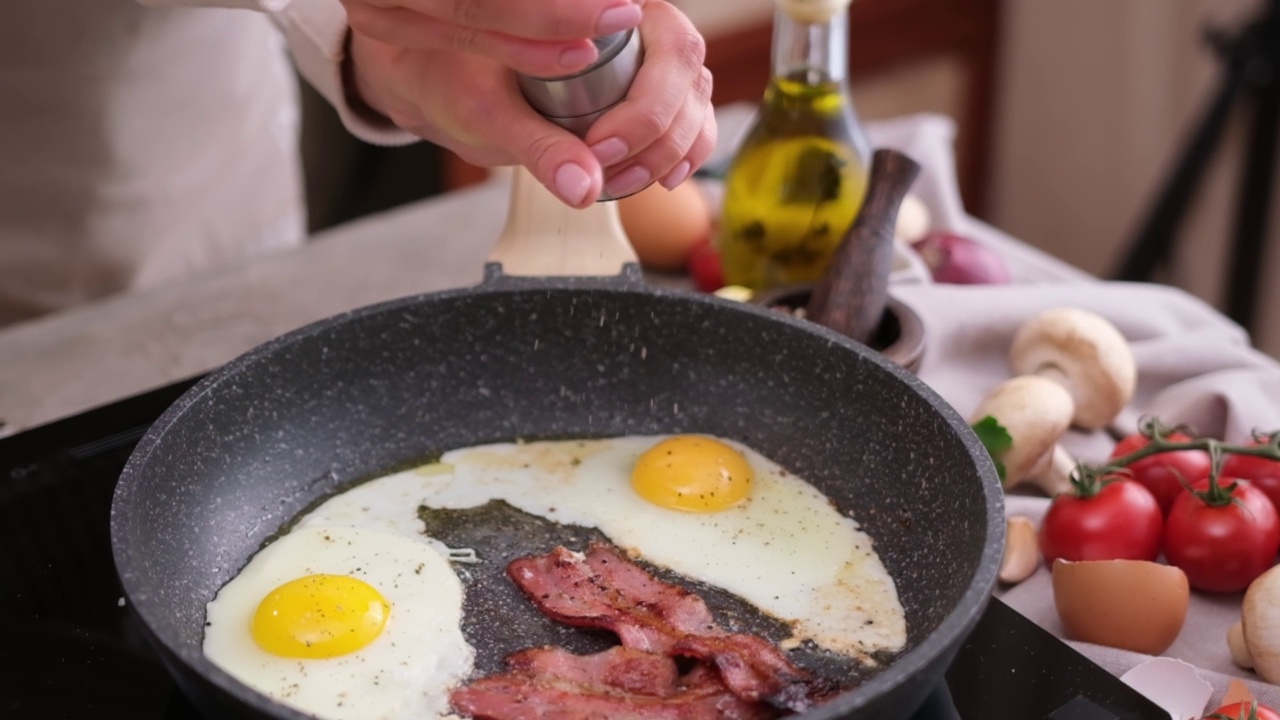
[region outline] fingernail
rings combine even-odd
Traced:
[[[592,145],[590,149],[602,166],[608,166],[613,164],[627,156],[629,150],[627,144],[620,138],[616,137],[612,137]]]
[[[691,168],[691,163],[687,160],[683,160],[674,168],[659,182],[669,190],[673,189],[684,181],[689,175]]]
[[[574,163],[566,163],[557,169],[554,180],[557,194],[565,201],[573,205],[580,204],[590,190],[591,180],[585,169]]]
[[[639,25],[642,19],[642,9],[637,5],[628,2],[627,4],[610,8],[601,13],[596,26],[596,34],[602,36],[633,28]]]
[[[559,57],[559,61],[561,66],[566,68],[575,69],[583,67],[592,62],[597,58],[598,54],[596,47],[592,44],[584,47],[575,47],[564,50]]]
[[[622,197],[636,192],[644,188],[650,182],[651,174],[649,170],[643,166],[637,165],[629,168],[610,179],[606,185],[606,189],[609,194],[616,197]]]

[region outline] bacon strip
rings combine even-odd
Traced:
[[[532,676],[557,679],[584,686],[601,685],[631,693],[659,697],[674,695],[679,678],[676,665],[669,657],[618,646],[593,655],[577,656],[564,649],[551,647],[527,649],[509,656],[505,661],[510,672]]]
[[[625,647],[658,653],[687,656],[714,663],[731,692],[744,700],[763,701],[788,710],[804,711],[833,690],[790,662],[779,648],[759,636],[727,633],[719,627],[702,599],[683,588],[662,582],[606,544],[592,543],[585,555],[577,555],[560,546],[546,555],[516,559],[508,565],[508,574],[532,602],[553,619],[574,626],[607,629],[616,633]]]
[[[720,632],[711,614],[700,598],[683,588],[663,583],[607,546],[593,543],[583,558],[560,546],[546,555],[516,559],[508,565],[508,575],[543,613],[555,620],[576,626],[608,629],[618,634],[624,646],[669,655],[675,644],[686,634]]]
[[[800,712],[810,708],[839,691],[834,685],[811,675],[790,662],[781,650],[767,640],[758,636],[745,634],[722,634],[717,636],[707,635],[687,635],[673,647],[675,653],[713,663],[726,684],[735,694],[744,699],[767,702],[777,707]]]
[[[452,692],[451,701],[455,710],[481,720],[683,720],[771,720],[779,714],[768,705],[743,700],[730,693],[715,672],[700,666],[681,679],[672,658],[620,646],[594,655],[578,657],[558,648],[535,648],[516,653],[507,660],[509,671],[477,680]]]

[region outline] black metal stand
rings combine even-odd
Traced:
[[[1224,59],[1223,76],[1217,90],[1116,275],[1118,280],[1149,281],[1156,269],[1167,263],[1173,253],[1179,226],[1206,165],[1218,147],[1233,105],[1244,98],[1251,102],[1253,110],[1233,231],[1234,237],[1226,282],[1226,313],[1251,332],[1254,328],[1258,291],[1261,281],[1268,209],[1273,187],[1280,120],[1280,0],[1266,0],[1262,14],[1232,36],[1210,31],[1207,40]]]

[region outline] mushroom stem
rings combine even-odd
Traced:
[[[1028,477],[1027,481],[1037,486],[1051,497],[1072,491],[1071,475],[1075,467],[1075,460],[1061,445],[1055,444]]]
[[[1240,667],[1246,669],[1252,669],[1254,665],[1253,658],[1245,640],[1242,622],[1236,622],[1227,632],[1227,641],[1233,661]]]
[[[1053,381],[1033,375],[1025,375],[1011,378],[992,389],[974,412],[971,422],[976,422],[987,416],[993,417],[1008,433],[1012,444],[995,459],[1005,467],[1005,487],[1012,487],[1042,473],[1048,473],[1054,464],[1054,447],[1070,426],[1073,410],[1072,400],[1068,391]],[[1045,488],[1062,487],[1056,478],[1050,478]]]
[[[1051,363],[1046,363],[1035,368],[1030,374],[1034,374],[1047,379],[1052,380],[1065,387],[1070,388],[1071,378],[1065,373],[1061,367]]]

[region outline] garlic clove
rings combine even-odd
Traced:
[[[1252,656],[1245,641],[1242,622],[1236,622],[1228,631],[1227,642],[1233,661],[1240,667],[1244,669],[1250,669],[1254,667]]]
[[[1280,564],[1269,569],[1251,583],[1244,596],[1241,608],[1241,621],[1229,631],[1227,639],[1234,660],[1243,667],[1251,667],[1262,680],[1274,684],[1280,684]]]
[[[1022,516],[1012,516],[1007,519],[1006,538],[1004,553],[998,575],[1000,581],[1009,584],[1019,583],[1031,576],[1039,566],[1040,560],[1036,530],[1030,519]]]

